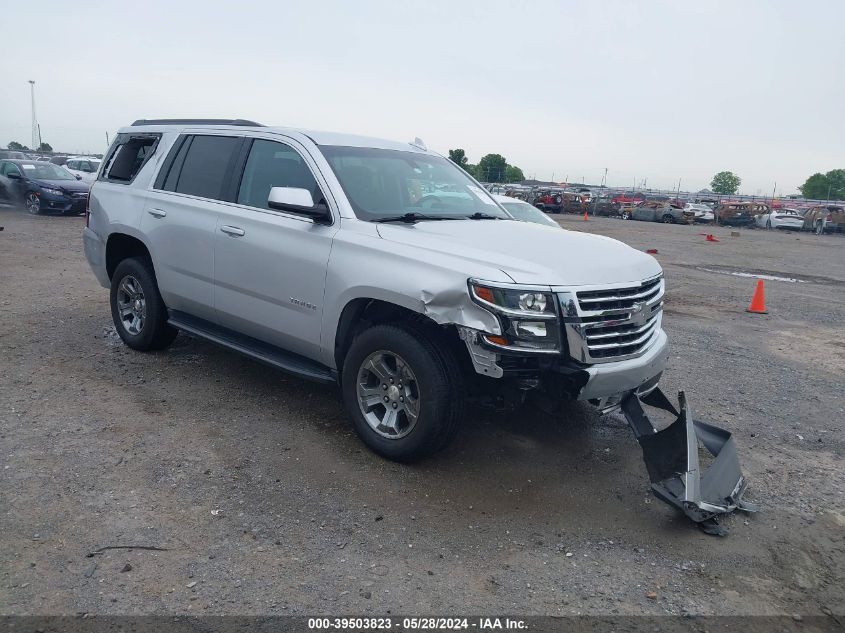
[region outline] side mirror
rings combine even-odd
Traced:
[[[77,174],[75,174],[75,178],[78,180],[81,180],[82,179],[81,175]]]
[[[308,189],[291,187],[272,187],[268,197],[268,208],[301,214],[311,218],[316,222],[329,220],[331,218],[329,210],[325,203],[314,203],[311,193]]]
[[[8,178],[13,180],[17,180],[21,179],[21,175],[18,173],[14,172],[10,172],[7,176]]]

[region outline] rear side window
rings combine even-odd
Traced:
[[[237,137],[196,135],[184,138],[179,146],[174,148],[175,154],[173,160],[169,162],[167,175],[157,183],[162,189],[211,199],[223,199],[223,192],[232,168],[233,161],[242,139]]]
[[[120,134],[105,160],[106,166],[99,179],[125,184],[131,183],[144,165],[154,153],[160,138],[160,134],[144,134],[140,135]]]

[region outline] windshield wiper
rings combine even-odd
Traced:
[[[503,219],[499,216],[488,214],[481,212],[476,212],[471,215],[467,216],[466,215],[467,219],[474,220],[499,219]]]
[[[374,219],[373,222],[382,223],[396,222],[413,223],[420,221],[430,220],[434,221],[441,220],[450,220],[461,219],[460,216],[443,216],[422,214],[414,212],[405,213],[405,214]]]

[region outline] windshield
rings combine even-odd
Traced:
[[[23,164],[21,165],[27,178],[46,180],[74,180],[77,178],[63,168],[50,163],[39,163],[34,164]]]
[[[477,213],[504,219],[508,218],[487,192],[479,187],[458,167],[450,161],[441,157],[416,152],[340,146],[320,146],[322,151],[339,181],[357,216],[362,219],[371,221],[407,214],[444,218],[463,219]]]
[[[502,205],[516,220],[541,224],[559,228],[559,224],[545,214],[545,213],[527,203],[517,202],[511,203],[502,203]]]

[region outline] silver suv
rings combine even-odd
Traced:
[[[461,169],[417,140],[409,144],[341,134],[268,127],[242,120],[141,120],[121,130],[104,159],[91,192],[83,246],[98,281],[110,291],[111,312],[119,336],[134,350],[165,349],[181,329],[305,378],[340,385],[345,405],[359,436],[374,451],[393,460],[415,460],[443,447],[460,428],[462,407],[469,398],[517,405],[532,393],[544,400],[581,399],[610,410],[632,394],[643,396],[656,388],[668,356],[667,338],[661,327],[664,282],[658,261],[613,239],[513,221],[494,198]]]

